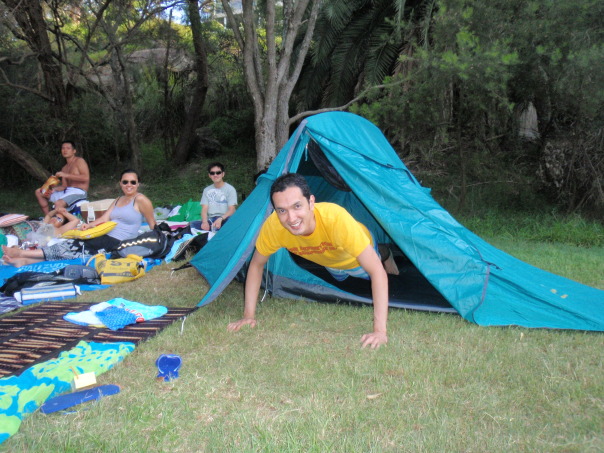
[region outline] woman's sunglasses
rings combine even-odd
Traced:
[[[210,171],[209,174],[212,175],[220,175],[224,172],[220,171]]]
[[[122,180],[121,183],[123,185],[127,185],[129,184],[134,185],[138,184],[138,181],[130,180],[131,181],[126,180]]]

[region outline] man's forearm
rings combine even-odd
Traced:
[[[385,278],[372,278],[372,291],[374,310],[374,319],[373,324],[374,328],[374,332],[387,332],[388,304],[388,280],[384,271]]]
[[[263,266],[259,266],[252,261],[249,267],[245,285],[244,308],[243,318],[254,319],[257,304],[257,300],[260,288],[263,269]]]
[[[233,215],[235,211],[235,206],[229,206],[226,213],[221,216],[223,220],[225,220],[229,217]]]

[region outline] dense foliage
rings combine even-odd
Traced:
[[[593,0],[565,1],[538,0],[482,1],[472,0],[356,1],[324,0],[311,49],[292,100],[290,114],[341,106],[356,100],[349,109],[366,117],[381,127],[401,157],[426,185],[432,186],[449,202],[470,210],[474,203],[488,202],[491,206],[540,207],[544,196],[565,211],[604,212],[604,32],[599,21],[604,15],[604,3]],[[177,174],[171,162],[191,101],[196,79],[192,34],[187,22],[187,8],[198,2],[180,1],[102,2],[91,1],[41,2],[53,62],[60,68],[65,99],[64,106],[48,93],[49,82],[39,53],[32,52],[32,31],[24,32],[18,8],[31,3],[0,0],[0,96],[11,101],[0,104],[0,136],[34,157],[47,171],[55,171],[60,163],[57,141],[72,137],[95,173],[112,172],[140,157],[147,174],[162,176]],[[209,68],[207,93],[189,159],[206,160],[218,155],[254,157],[254,111],[245,82],[243,55],[223,17],[204,3],[202,28]],[[33,180],[4,154],[0,177],[31,185]],[[263,25],[261,3],[255,12]],[[103,73],[103,84],[90,76]],[[259,49],[267,52],[260,32]]]

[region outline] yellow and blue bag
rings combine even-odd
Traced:
[[[90,262],[94,259],[94,266],[101,279],[101,284],[112,284],[128,282],[139,278],[145,275],[146,267],[146,262],[141,256],[135,255],[129,255],[123,258],[113,259],[107,259],[104,254],[98,254],[91,258]]]

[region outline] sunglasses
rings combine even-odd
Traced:
[[[61,221],[59,222],[63,222],[65,220],[62,217],[58,216],[53,216],[52,218]]]
[[[212,175],[220,175],[224,172],[220,171],[210,171],[209,174]]]
[[[122,180],[121,183],[122,185],[126,185],[130,184],[133,185],[137,185],[138,183],[138,181],[130,180],[131,181],[126,180]]]

